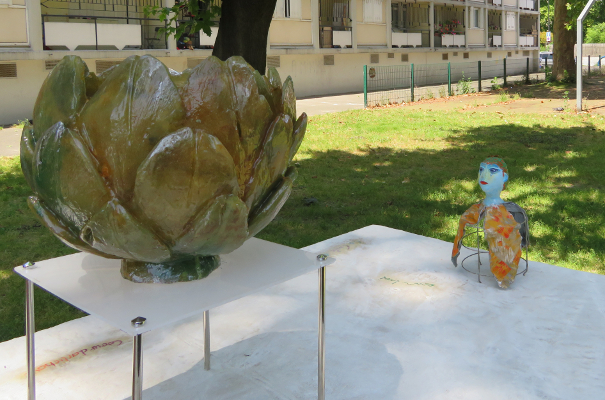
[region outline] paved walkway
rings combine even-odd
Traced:
[[[363,93],[357,93],[353,94],[349,94],[321,97],[316,97],[300,99],[297,100],[297,113],[300,114],[305,111],[310,116],[343,111],[364,108],[364,98]]]
[[[20,149],[20,145],[21,129],[17,128],[5,128],[0,131],[0,157],[8,156],[12,156],[19,155]]]

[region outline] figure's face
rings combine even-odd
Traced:
[[[508,180],[508,176],[497,164],[492,164],[480,163],[479,174],[478,180],[481,188],[487,195],[495,196],[499,196],[499,195],[503,188],[504,184]]]

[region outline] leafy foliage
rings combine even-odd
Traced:
[[[592,26],[588,28],[586,34],[585,39],[585,43],[605,43],[605,22],[603,22]]]
[[[583,23],[584,27],[584,34],[587,35],[587,30],[591,27],[596,27],[598,24],[605,23],[605,3],[601,1],[596,1],[593,5],[587,16]],[[566,29],[572,29],[576,27],[576,21],[583,9],[586,5],[586,1],[578,0],[571,0],[566,3],[568,11],[568,16],[569,20],[566,24]],[[596,43],[595,41],[590,43]]]
[[[159,28],[158,32],[167,36],[171,35],[178,39],[183,35],[203,31],[206,35],[211,36],[211,28],[214,24],[213,19],[221,15],[221,7],[214,4],[210,4],[212,0],[188,0],[181,3],[177,2],[174,6],[170,7],[149,6],[145,7],[144,12],[146,17],[154,16],[158,17],[160,21],[167,22],[166,26]],[[183,16],[190,18],[189,20],[182,19]]]
[[[465,76],[463,72],[462,77],[458,82],[457,85],[457,90],[458,94],[465,94],[474,93],[475,91],[472,87],[472,81],[470,77],[469,78],[465,78]]]

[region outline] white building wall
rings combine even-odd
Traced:
[[[0,78],[0,125],[12,124],[24,119],[31,119],[33,114],[33,106],[41,86],[47,76],[49,71],[45,71],[45,64],[43,60],[20,60],[15,62],[17,65],[17,78]]]

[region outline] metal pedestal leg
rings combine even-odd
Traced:
[[[33,282],[26,278],[26,336],[27,360],[28,382],[28,400],[35,400],[35,346],[34,339],[35,331],[34,308],[34,286]]]
[[[326,274],[325,267],[321,267],[319,270],[319,303],[318,326],[318,400],[325,400],[325,286]]]
[[[480,276],[480,268],[481,264],[480,255],[480,240],[479,231],[477,228],[477,246],[478,264],[478,282],[481,283]]]
[[[209,315],[209,310],[205,310],[203,314],[204,341],[204,370],[210,370],[210,338]]]
[[[142,338],[142,334],[138,334],[134,336],[133,347],[133,372],[132,395],[132,400],[142,400],[142,390],[143,368]]]

